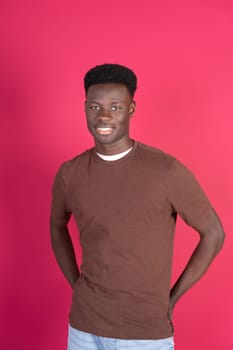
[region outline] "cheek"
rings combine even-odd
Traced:
[[[93,123],[94,118],[89,112],[87,115],[86,113],[86,117],[87,123],[88,125]]]
[[[90,132],[92,130],[92,126],[93,124],[90,120],[89,118],[86,118],[87,127]]]
[[[129,124],[131,117],[132,116],[128,114],[126,115],[125,115],[122,121],[122,124],[127,125]]]

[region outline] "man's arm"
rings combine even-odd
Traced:
[[[170,294],[170,316],[175,305],[182,295],[196,283],[204,274],[208,268],[215,257],[222,247],[224,240],[225,235],[221,224],[213,209],[213,213],[211,218],[209,218],[208,223],[205,229],[201,232],[199,232],[200,236],[200,240],[191,257],[184,270],[172,288]]]
[[[55,222],[51,218],[50,228],[51,236],[51,240],[54,253],[59,266],[66,278],[72,289],[73,288],[80,275],[79,269],[76,261],[74,249],[67,225],[60,225]]]
[[[67,181],[65,181],[64,170],[64,166],[61,166],[55,177],[53,185],[52,194],[52,198],[50,218],[50,226],[51,240],[54,253],[59,266],[69,283],[72,288],[78,279],[80,275],[77,263],[76,261],[74,249],[68,228],[68,223],[70,219],[71,215],[71,211],[67,203],[66,186]]]
[[[204,274],[216,255],[220,250],[223,244],[225,235],[220,221],[208,198],[192,173],[178,161],[173,161],[167,181],[168,197],[173,209],[173,213],[180,215],[186,224],[194,228],[200,236],[200,240],[182,273],[170,291],[170,316],[175,305],[182,295],[196,283]]]

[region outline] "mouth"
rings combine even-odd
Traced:
[[[95,128],[96,132],[101,135],[110,135],[113,131],[114,128],[110,127],[99,127]]]

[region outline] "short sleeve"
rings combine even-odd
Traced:
[[[63,175],[63,166],[61,166],[56,175],[53,183],[52,190],[52,192],[51,213],[50,214],[51,224],[60,225],[66,225],[70,219],[71,213],[67,208],[65,194],[65,183]]]
[[[183,165],[177,160],[173,160],[173,162],[171,165],[167,179],[167,187],[168,199],[175,213],[179,214],[186,223],[196,229],[197,231],[202,232],[208,224],[213,218],[214,210],[209,200],[198,182],[193,174]]]

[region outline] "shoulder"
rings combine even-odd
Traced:
[[[177,161],[175,157],[172,155],[163,151],[163,150],[138,142],[138,157],[147,164],[148,161],[151,165],[156,164],[157,167],[160,167],[168,170],[171,167],[173,163]]]
[[[58,173],[64,180],[70,178],[68,177],[72,177],[72,175],[77,173],[78,170],[82,168],[85,163],[89,162],[93,148],[91,149],[89,149],[78,155],[69,160],[62,163],[58,171]]]
[[[179,160],[175,156],[165,152],[163,150],[138,142],[138,157],[141,161],[144,167],[148,165],[151,169],[159,170],[166,178],[166,180],[175,179],[182,182],[186,178],[195,178],[195,175]]]

